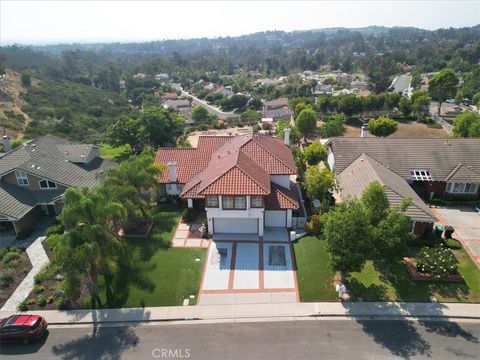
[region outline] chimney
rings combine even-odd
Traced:
[[[177,181],[177,163],[172,161],[171,161],[167,163],[169,174],[170,180],[172,183],[176,183]]]
[[[365,124],[362,125],[361,132],[361,138],[367,138],[368,136],[368,124],[363,123]]]
[[[284,131],[284,144],[288,146],[290,145],[290,130],[291,132],[290,128],[286,128]]]
[[[9,139],[8,135],[4,135],[2,141],[4,149],[4,152],[9,152],[12,148],[11,149],[10,138]]]

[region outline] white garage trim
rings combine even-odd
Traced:
[[[268,227],[286,227],[287,223],[287,215],[285,210],[266,210],[265,213],[265,226]]]
[[[227,218],[213,218],[213,233],[239,233],[254,234],[258,234],[258,219],[249,219]]]

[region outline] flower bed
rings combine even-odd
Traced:
[[[2,250],[0,257],[0,308],[2,307],[20,284],[32,268],[31,262],[25,249],[20,249],[16,247],[12,247],[11,249]]]
[[[464,280],[460,273],[455,274],[436,277],[430,274],[426,273],[419,272],[417,269],[417,265],[415,259],[406,257],[403,260],[403,261],[407,267],[407,269],[411,279],[414,281],[434,281],[457,282],[463,282]]]

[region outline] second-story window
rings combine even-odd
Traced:
[[[26,173],[26,172],[20,170],[16,170],[15,173],[18,185],[24,186],[28,186],[29,184],[28,177]]]
[[[244,210],[246,209],[246,197],[244,196],[236,196],[234,202],[235,200],[235,209]]]
[[[228,210],[229,209],[233,209],[234,207],[234,197],[232,196],[222,196],[222,209]]]
[[[214,195],[215,196],[207,196],[206,199],[206,207],[218,208],[219,207],[219,203],[218,196]]]
[[[251,205],[249,205],[253,208],[263,208],[263,197],[261,196],[252,196],[250,199]]]
[[[49,180],[44,179],[44,180],[39,181],[39,185],[41,189],[55,189],[57,188],[56,183]]]

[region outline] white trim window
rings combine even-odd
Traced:
[[[446,191],[449,193],[458,194],[474,194],[476,193],[478,189],[478,185],[475,183],[465,183],[451,182],[449,183],[448,183]]]
[[[56,183],[52,181],[45,179],[39,181],[39,187],[42,189],[56,189],[57,187]]]
[[[206,207],[217,208],[219,207],[219,197],[216,195],[209,195],[207,196],[206,197]]]
[[[18,185],[23,186],[28,186],[29,184],[28,177],[26,172],[20,170],[16,170],[15,173]]]
[[[261,196],[251,196],[250,199],[251,204],[251,208],[263,208],[263,197]]]

